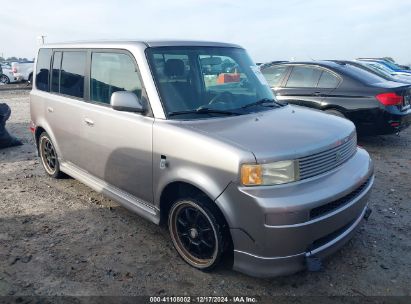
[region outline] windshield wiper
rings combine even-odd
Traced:
[[[177,111],[171,112],[168,113],[168,116],[182,115],[185,114],[215,114],[234,115],[241,115],[241,113],[224,110],[214,109],[205,107],[202,107],[192,110]]]
[[[246,108],[259,105],[266,106],[274,107],[272,106],[280,107],[285,105],[283,104],[282,104],[273,99],[265,98],[258,100],[252,103],[247,104],[241,107],[242,108]]]

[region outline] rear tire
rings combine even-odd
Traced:
[[[344,114],[341,112],[337,110],[333,109],[328,109],[324,111],[325,113],[336,116],[343,118],[346,118]]]
[[[57,179],[63,177],[64,175],[60,170],[60,164],[59,166],[58,156],[54,146],[49,136],[45,131],[39,136],[38,147],[40,156],[42,164],[46,172],[49,176]]]
[[[32,84],[32,76],[34,75],[30,74],[28,78],[28,84]]]
[[[220,261],[227,241],[223,223],[219,218],[218,212],[216,211],[214,206],[210,205],[205,197],[201,197],[177,200],[172,206],[169,213],[168,226],[173,245],[183,260],[191,266],[204,271],[209,271],[218,265]]]

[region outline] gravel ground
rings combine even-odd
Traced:
[[[7,125],[9,131],[24,142],[23,146],[0,150],[0,295],[205,295],[265,295],[411,295],[411,205],[411,128],[398,136],[382,136],[360,139],[360,144],[368,150],[375,162],[376,180],[370,201],[373,212],[369,221],[364,224],[354,238],[340,251],[325,262],[323,271],[315,273],[303,272],[291,276],[272,279],[257,279],[232,271],[228,265],[223,265],[210,274],[195,270],[184,263],[174,250],[167,231],[150,223],[73,179],[54,180],[46,177],[36,155],[34,143],[28,130],[29,114],[29,92],[24,85],[0,86],[0,102],[6,102],[12,109],[12,116]]]

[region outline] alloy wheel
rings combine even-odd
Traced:
[[[217,240],[217,233],[212,221],[207,213],[201,207],[190,201],[183,201],[174,205],[170,211],[169,224],[170,233],[174,244],[177,250],[186,262],[195,267],[200,269],[210,267],[215,261],[217,257],[219,249],[219,244]]]

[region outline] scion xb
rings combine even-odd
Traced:
[[[289,274],[318,265],[321,259],[335,251],[351,238],[364,217],[368,216],[367,198],[374,180],[372,161],[366,151],[358,146],[355,127],[350,121],[301,107],[287,105],[276,100],[261,73],[242,47],[232,44],[209,42],[163,41],[125,42],[100,42],[47,45],[40,48],[37,57],[33,88],[30,95],[31,127],[46,174],[58,179],[64,172],[113,199],[152,222],[168,227],[175,248],[184,261],[200,270],[210,270],[220,262],[223,256],[233,258],[233,269],[253,276],[266,277]]]

